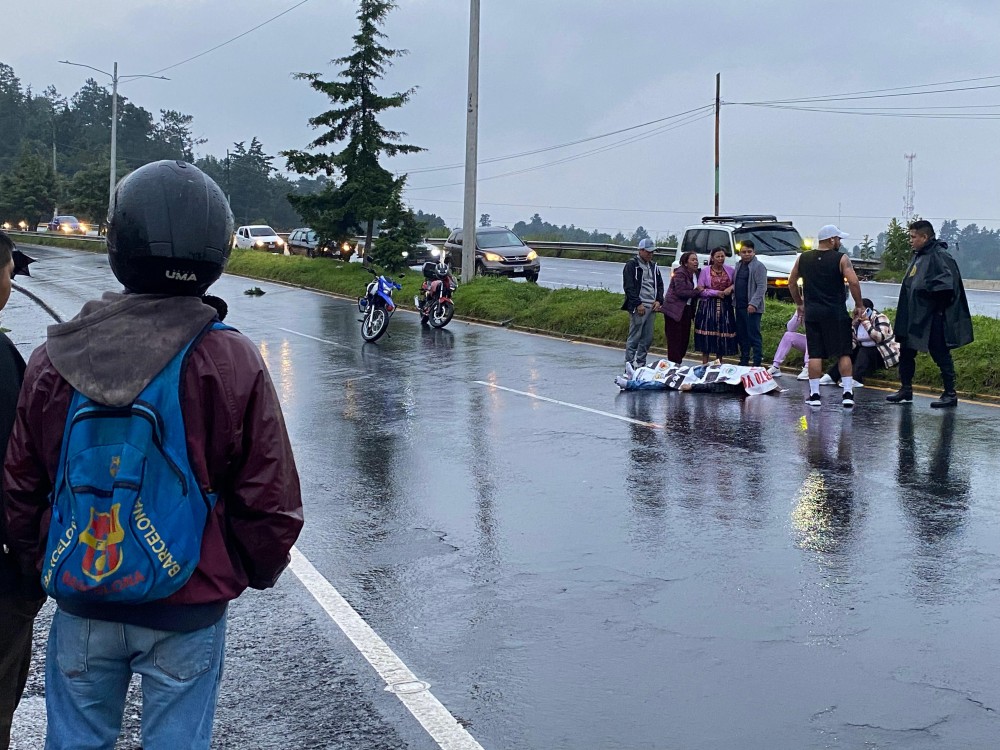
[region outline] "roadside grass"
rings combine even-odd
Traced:
[[[106,253],[106,243],[97,239],[99,238],[87,239],[42,233],[7,231],[15,243],[20,242],[38,245],[60,247],[102,253]]]
[[[550,289],[535,284],[517,283],[507,279],[487,277],[460,285],[455,297],[457,316],[546,332],[558,336],[585,338],[623,347],[628,328],[628,314],[620,310],[624,295],[600,290]],[[234,250],[228,268],[233,273],[318,289],[354,297],[362,295],[370,276],[360,265],[321,258],[289,257],[248,250]],[[959,392],[977,395],[1000,396],[1000,320],[974,315],[975,343],[953,351]],[[765,362],[769,364],[794,308],[790,303],[767,300],[762,322]],[[934,389],[941,388],[939,372],[929,356],[918,355],[914,384]],[[409,270],[402,280],[403,290],[397,294],[397,300],[406,307],[423,280],[419,272]],[[664,327],[661,319],[656,322],[653,356],[664,356]],[[793,349],[783,364],[789,370],[801,368],[802,354]],[[898,383],[897,369],[876,372],[873,378]],[[883,311],[894,320],[895,310]],[[689,354],[696,354],[691,346]]]

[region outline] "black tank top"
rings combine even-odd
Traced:
[[[814,321],[828,318],[831,313],[846,313],[844,276],[840,269],[841,258],[844,254],[840,251],[830,250],[813,250],[802,253],[799,259],[799,274],[802,279],[806,321]]]

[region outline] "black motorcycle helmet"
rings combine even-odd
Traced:
[[[195,166],[181,161],[163,160],[147,164],[129,174],[118,183],[109,209],[107,242],[110,265],[115,276],[129,291],[137,293],[200,296],[221,276],[231,252],[234,220],[225,195],[214,181]]]

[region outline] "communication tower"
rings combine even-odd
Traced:
[[[913,161],[916,157],[915,153],[910,154],[904,154],[904,158],[908,161],[906,184],[903,207],[903,219],[908,226],[914,214],[914,199],[913,176]]]

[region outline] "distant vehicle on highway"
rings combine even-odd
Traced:
[[[721,246],[726,252],[726,265],[735,266],[739,261],[739,250],[743,241],[753,240],[756,258],[764,264],[767,271],[768,295],[790,300],[788,289],[788,277],[799,253],[808,248],[791,221],[779,221],[774,215],[736,215],[732,216],[705,216],[701,224],[686,227],[676,258],[689,251],[697,252],[701,265],[708,265],[711,251]]]
[[[287,239],[287,246],[289,254],[294,255],[304,255],[307,257],[314,257],[317,255],[322,254],[317,233],[309,227],[292,230]]]
[[[250,248],[282,253],[285,248],[285,242],[279,237],[274,229],[266,225],[248,225],[238,227],[234,240],[234,247],[248,249]]]
[[[504,227],[481,227],[476,230],[475,275],[496,275],[512,277],[522,277],[531,282],[537,282],[540,270],[540,264],[537,253],[525,244],[510,230]],[[463,230],[455,230],[449,236],[444,245],[444,251],[450,258],[453,266],[461,267],[462,260]]]
[[[424,263],[431,262],[437,263],[445,259],[442,256],[444,251],[441,245],[422,242],[413,246],[408,252],[407,263],[411,266],[423,265]]]
[[[49,232],[59,232],[67,234],[79,234],[86,235],[89,230],[88,225],[78,220],[75,216],[67,215],[54,216],[47,226]]]

